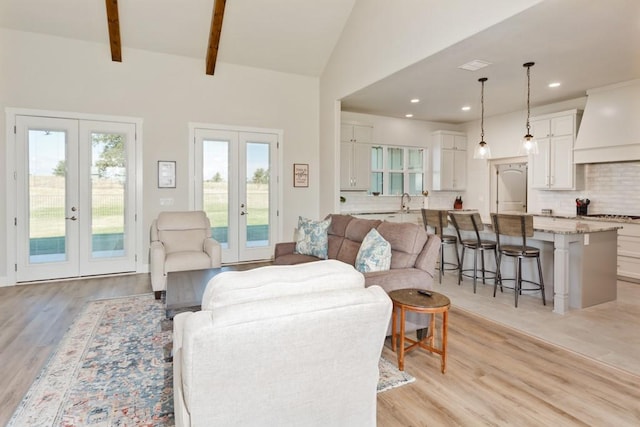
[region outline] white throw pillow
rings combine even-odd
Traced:
[[[371,229],[368,234],[364,238],[357,255],[355,265],[355,269],[363,273],[378,271],[385,271],[390,269],[391,261],[391,248],[390,243],[383,238],[375,229]]]
[[[301,254],[314,256],[323,259],[328,259],[328,229],[331,222],[331,217],[323,221],[313,221],[299,216],[298,227],[298,239],[297,237],[295,252]]]

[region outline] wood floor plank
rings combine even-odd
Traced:
[[[449,317],[448,357],[446,374],[440,374],[439,357],[420,350],[413,351],[405,356],[405,370],[417,378],[414,383],[378,394],[378,425],[382,427],[435,426],[529,426],[552,425],[575,426],[599,425],[640,426],[640,377],[584,357],[470,313],[454,306]],[[89,300],[118,297],[152,292],[148,274],[55,282],[0,288],[0,426],[5,424],[75,318]],[[585,336],[589,339],[627,339],[629,332],[614,322],[603,333],[602,324],[607,322],[606,314],[598,310],[590,310],[584,322],[598,322],[600,337]],[[382,354],[393,363],[397,360],[388,342]],[[636,320],[639,315],[630,310],[623,315]]]

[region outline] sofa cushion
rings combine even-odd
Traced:
[[[331,218],[331,224],[328,230],[328,234],[337,236],[344,237],[346,233],[346,229],[349,222],[355,218],[350,215],[330,214],[325,219]]]
[[[394,223],[385,221],[380,224],[377,229],[381,236],[390,243],[392,251],[391,266],[392,269],[413,267],[428,238],[427,232],[422,227],[417,224],[411,223]]]
[[[334,260],[324,260],[305,264],[269,266],[243,271],[226,271],[215,276],[209,281],[203,294],[202,305],[203,310],[285,296],[337,290],[365,288],[364,276],[350,265]]]
[[[311,255],[321,259],[327,259],[328,245],[328,237],[327,232],[331,222],[331,218],[321,221],[315,221],[299,217],[298,228],[298,239],[296,243],[296,252],[305,255]]]
[[[200,269],[211,268],[211,259],[204,251],[185,251],[181,252],[167,253],[164,264],[164,272],[166,273],[170,272],[194,270]]]
[[[338,259],[338,255],[344,240],[345,240],[345,233],[347,225],[354,218],[349,215],[333,215],[329,214],[325,219],[331,218],[331,223],[328,230],[328,259]]]
[[[371,220],[356,218],[352,218],[345,230],[345,237],[337,254],[336,259],[349,264],[355,265],[356,258],[362,241],[369,231],[377,226],[382,221],[376,220]]]
[[[193,251],[194,252],[202,252],[204,249],[204,240],[208,237],[206,229],[200,229],[168,230],[159,230],[158,232],[159,240],[163,243],[166,253]]]
[[[373,227],[365,237],[359,249],[356,259],[355,266],[356,270],[362,272],[385,271],[390,269],[391,259],[391,246]]]

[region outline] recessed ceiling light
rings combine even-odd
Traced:
[[[549,84],[548,87],[553,88],[559,87],[562,84],[559,82],[553,82]]]
[[[466,63],[459,66],[458,67],[458,68],[470,71],[476,71],[489,65],[491,65],[491,63],[486,61],[480,60],[473,60],[471,61]]]
[[[472,108],[469,106],[464,106],[460,109],[463,111],[468,111]]]
[[[420,99],[416,98],[414,98],[409,101],[412,103],[419,103],[420,101]]]
[[[405,117],[410,118],[414,117],[413,116],[413,114],[409,113],[410,114],[405,114]]]

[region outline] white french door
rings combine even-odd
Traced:
[[[249,132],[195,127],[192,131],[194,135],[194,174],[195,178],[194,193],[195,210],[205,210],[211,222],[213,237],[222,245],[222,263],[230,263],[268,259],[273,255],[274,243],[277,234],[278,197],[277,174],[277,152],[279,135],[275,133]]]
[[[127,123],[20,115],[15,115],[16,153],[16,282],[63,278],[131,271],[136,271],[135,208],[135,144],[136,124]]]

